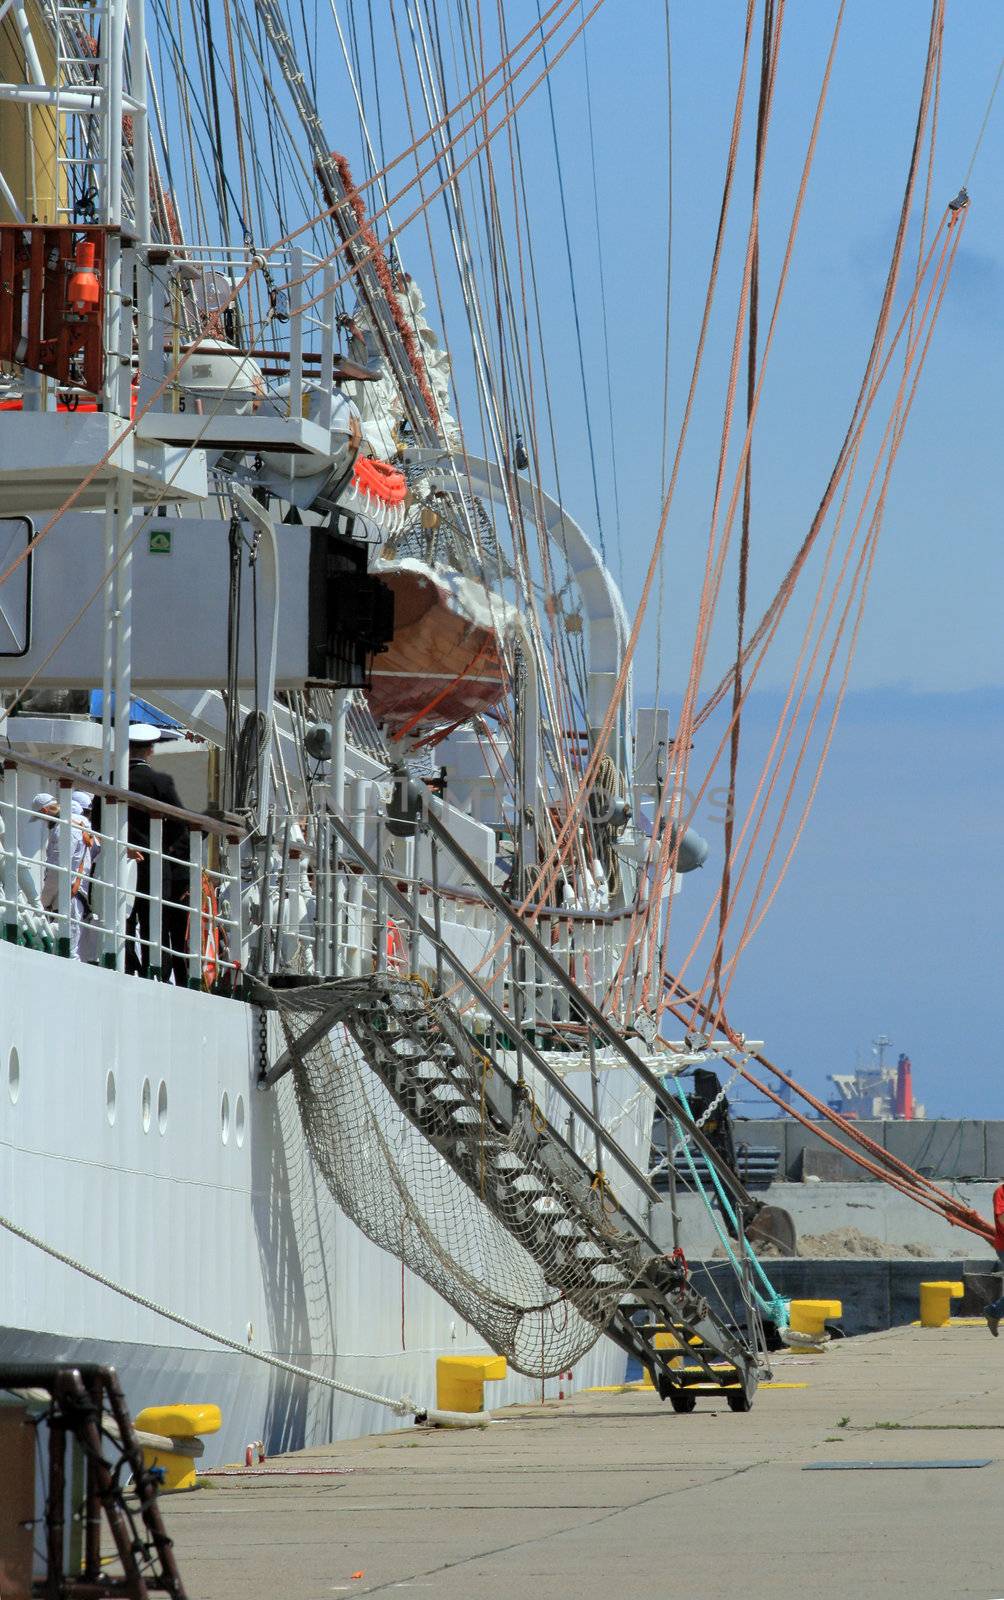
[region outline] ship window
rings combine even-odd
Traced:
[[[105,1104],[106,1116],[109,1126],[113,1126],[116,1118],[117,1096],[116,1082],[114,1072],[109,1070],[106,1077],[105,1098]]]
[[[222,1097],[221,1108],[221,1138],[224,1145],[228,1143],[230,1131],[230,1105],[228,1093],[224,1092]]]
[[[157,1103],[157,1116],[159,1132],[163,1135],[166,1131],[168,1115],[168,1097],[166,1083],[162,1080],[159,1085]]]
[[[244,1096],[238,1095],[235,1108],[235,1135],[238,1148],[243,1147],[246,1130],[246,1114]]]
[[[8,1090],[12,1104],[16,1104],[19,1097],[21,1077],[19,1055],[16,1047],[12,1046],[9,1053],[8,1070]]]
[[[152,1118],[152,1093],[150,1080],[146,1078],[143,1083],[141,1097],[141,1106],[142,1124],[144,1133],[149,1132]]]

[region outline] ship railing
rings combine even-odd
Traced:
[[[184,411],[192,402],[183,391],[193,384],[193,368],[184,352],[198,340],[216,340],[238,353],[231,369],[231,386],[194,401],[207,444],[213,444],[211,422],[239,408],[249,429],[248,444],[276,450],[284,443],[275,428],[276,418],[296,422],[308,417],[324,426],[331,416],[337,308],[335,301],[337,271],[328,259],[295,244],[262,255],[251,246],[187,245],[154,247],[143,264],[136,314],[136,358],[141,401],[150,411],[141,421],[141,431],[157,435],[158,418]],[[180,438],[185,429],[180,419],[173,428]],[[172,374],[170,383],[159,393],[164,378]],[[260,391],[249,397],[248,386]]]
[[[505,920],[474,886],[442,881],[440,847],[434,844],[417,876],[405,841],[395,841],[404,863],[387,864],[396,844],[385,819],[346,812],[346,821],[356,839],[369,840],[374,859],[384,864],[383,874],[369,873],[347,848],[339,848],[331,814],[314,818],[306,841],[297,819],[276,818],[275,838],[289,840],[291,827],[294,848],[279,848],[265,949],[273,958],[255,962],[256,970],[298,970],[324,978],[365,975],[384,970],[413,972],[441,989],[443,961],[419,927],[425,918],[511,1015],[540,1034],[567,1035],[571,1043],[586,1030],[568,988],[529,950],[513,942]],[[560,962],[563,974],[597,1006],[605,1002],[618,968],[630,924],[631,909],[608,911],[538,906],[536,924],[539,936]],[[409,913],[388,904],[384,878],[393,883],[408,899]],[[259,921],[254,908],[249,920]]]
[[[254,841],[239,818],[215,818],[167,805],[36,758],[12,752],[3,759],[0,789],[0,913],[5,939],[120,970],[169,978],[192,987],[236,990],[242,972],[281,972],[325,978],[389,971],[415,973],[442,990],[450,988],[442,951],[421,932],[426,922],[491,994],[496,1005],[538,1037],[577,1049],[586,1031],[574,992],[602,1007],[626,939],[628,912],[538,907],[537,935],[560,965],[559,976],[523,941],[515,940],[503,914],[473,885],[443,880],[441,848],[435,843],[419,876],[411,863],[387,866],[392,840],[385,818],[349,817],[354,837],[362,837],[369,820],[375,858],[385,869],[372,873],[339,840],[331,813],[311,817],[274,815],[267,838]],[[387,896],[388,881],[407,899],[407,913]],[[45,811],[32,803],[36,791],[52,794]],[[73,797],[86,793],[90,811],[76,811]],[[137,814],[148,821],[137,831]]]
[[[109,968],[142,973],[191,987],[235,988],[245,961],[240,849],[246,831],[238,819],[216,819],[173,807],[47,762],[13,753],[4,757],[0,782],[0,908],[4,939]],[[141,844],[129,841],[129,820],[134,834],[146,835]],[[136,829],[136,817],[145,817],[145,828]],[[35,804],[41,793],[49,797],[44,804]]]

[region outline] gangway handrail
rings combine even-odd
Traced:
[[[662,1203],[662,1196],[615,1138],[551,1066],[518,1025],[477,981],[446,941],[438,937],[433,925],[420,915],[413,923],[419,933],[441,952],[445,961],[499,1029],[515,1041],[518,1049],[621,1167],[627,1176],[651,1203]],[[330,819],[343,844],[352,851],[370,875],[382,879],[385,892],[412,918],[413,908],[406,895],[397,888],[395,876],[381,872],[379,865],[336,813],[331,812]],[[261,1085],[270,1087],[293,1066],[293,1056],[288,1049],[259,1078]],[[253,998],[265,999],[268,987],[262,979],[246,979]],[[314,1043],[328,1028],[318,1020],[316,1036],[307,1030],[303,1039]],[[647,1231],[631,1216],[632,1226],[647,1242],[651,1242]]]
[[[499,1028],[518,1041],[518,1047],[547,1081],[594,1133],[649,1199],[661,1203],[661,1196],[618,1143],[543,1058],[519,1024],[499,1006],[427,920],[418,915],[417,930],[441,952],[446,962]],[[600,1032],[612,1043],[628,1065],[654,1093],[659,1103],[680,1117],[679,1102],[674,1100],[588,999],[548,951],[547,965],[576,1007],[600,1018]],[[528,932],[526,926],[466,853],[430,813],[431,808],[424,808],[418,827],[436,821],[433,833],[453,851],[463,868],[474,867],[473,878],[512,925],[519,936]],[[386,893],[412,918],[415,909],[396,885],[393,874],[385,872],[334,810],[329,818],[344,846],[363,864],[369,874],[382,881]],[[753,1204],[740,1180],[723,1166],[716,1150],[690,1116],[683,1116],[689,1134],[743,1205]],[[542,952],[546,948],[534,937],[533,947]]]
[[[471,879],[532,953],[565,990],[585,1019],[622,1058],[643,1084],[652,1091],[659,1105],[686,1126],[689,1135],[742,1204],[749,1205],[753,1203],[744,1186],[723,1164],[718,1153],[691,1117],[680,1117],[680,1104],[664,1087],[658,1076],[652,1072],[627,1042],[620,1031],[573,981],[557,959],[484,873],[467,851],[452,837],[431,803],[423,807],[417,825],[426,827]]]

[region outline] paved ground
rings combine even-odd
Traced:
[[[705,1399],[692,1416],[677,1416],[650,1392],[585,1393],[561,1404],[513,1409],[484,1433],[404,1431],[286,1457],[272,1466],[353,1469],[342,1476],[237,1477],[163,1502],[190,1600],[324,1600],[335,1594],[388,1596],[417,1590],[442,1600],[628,1600],[633,1597],[746,1600],[804,1593],[814,1600],[997,1600],[1004,1595],[1004,1339],[992,1341],[984,1326],[895,1330],[840,1343],[823,1358],[780,1356],[774,1373],[778,1383],[806,1385],[762,1389],[749,1415],[735,1415]],[[819,1461],[989,1459],[992,1464],[976,1470],[804,1471]]]

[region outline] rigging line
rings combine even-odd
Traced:
[[[922,1202],[920,1191],[937,1200],[944,1211],[951,1210],[958,1218],[966,1217],[979,1224],[981,1232],[989,1227],[977,1213],[867,1135],[859,1123],[853,1122],[819,1100],[811,1091],[766,1057],[760,1050],[749,1048],[723,1016],[713,1030],[723,1035],[741,1056],[740,1063],[726,1055],[719,1057],[760,1091],[776,1102],[790,1115],[860,1165],[865,1165],[877,1175]],[[749,1073],[748,1066],[750,1059],[769,1072],[816,1111],[821,1121],[810,1121]],[[670,1002],[667,1009],[687,1027],[690,1021],[679,1005]],[[826,1131],[826,1121],[836,1126],[852,1144],[847,1146]],[[852,1148],[855,1143],[884,1164],[880,1169]],[[702,1014],[711,1022],[710,1007],[700,1007]],[[676,982],[672,974],[666,973],[667,982]]]
[[[514,212],[518,213],[521,205],[524,227],[518,234],[518,239],[525,231],[527,260],[529,265],[531,293],[547,420],[550,457],[560,521],[559,541],[565,564],[564,589],[574,582],[565,529],[565,514],[554,412],[536,262],[536,252],[533,239],[520,132],[518,118],[512,124],[519,184],[519,199],[514,195]],[[572,642],[570,651],[576,679],[576,687],[583,707],[582,720],[585,725],[585,707],[587,699],[587,669],[583,639],[581,634],[569,636]],[[542,464],[534,411],[532,442],[535,477],[538,485],[542,478]],[[527,348],[530,348],[529,322],[527,324]],[[574,719],[568,726],[576,726]]]
[[[730,865],[736,801],[738,763],[741,735],[742,687],[742,653],[748,586],[752,481],[752,443],[746,458],[737,585],[736,667],[733,685],[732,720],[729,755],[729,778],[723,830],[723,862],[720,887],[719,934],[714,975],[714,986],[720,990],[724,932],[728,916],[730,897]],[[748,429],[752,424],[756,382],[759,294],[759,218],[753,243],[748,328],[746,412]],[[766,99],[771,37],[774,24],[774,0],[764,0],[763,33],[755,154],[755,166],[762,164],[766,114]]]
[[[361,83],[357,81],[350,58],[339,17],[336,0],[329,0],[331,13],[335,26],[346,70],[356,107],[357,114],[366,147],[366,155],[376,176],[356,186],[360,194],[374,182],[378,182],[378,192],[389,209],[388,191],[385,180],[379,171],[366,117]],[[354,26],[350,22],[350,29]]]
[[[381,166],[386,166],[386,157],[383,126],[382,101],[380,90],[372,0],[367,0],[368,21],[370,37],[372,74],[377,118],[377,127]]]
[[[557,128],[552,83],[549,75],[546,82],[547,98],[555,161],[570,289],[588,446],[597,528],[601,556],[606,566],[606,552],[598,482],[598,475],[585,366],[583,345],[564,179]],[[540,18],[540,0],[536,0],[538,16]],[[545,47],[543,58],[546,65],[548,59]],[[586,26],[584,18],[580,32]]]
[[[1004,55],[1000,61],[984,115],[963,181],[963,188],[967,187],[971,178],[974,166],[987,130],[997,94],[1004,72]]]
[[[519,339],[511,277],[505,246],[503,224],[490,145],[484,153],[488,172],[490,204],[482,191],[496,292],[500,360],[503,380],[510,365],[516,374],[532,449],[535,444],[532,404],[524,368],[531,365],[529,346],[526,363],[519,359]],[[535,651],[552,725],[559,726],[571,716],[564,673],[559,669],[563,664],[553,609],[548,610],[554,667],[553,675],[548,669],[545,643],[534,605]],[[532,504],[546,591],[550,577],[549,549],[542,527],[539,494],[534,486]],[[567,797],[571,792],[571,781],[563,746],[552,742],[549,747],[551,766]],[[524,565],[529,575],[530,561],[522,501],[513,483],[510,491],[517,519],[514,536],[520,539]],[[509,321],[510,362],[505,357],[506,335],[498,286],[500,279]],[[522,277],[522,246],[517,214],[515,220],[525,323],[526,319],[525,289]],[[483,68],[485,53],[480,1],[478,0],[478,54]],[[469,4],[465,1],[469,29],[474,52],[473,28]],[[512,123],[507,126],[507,139],[512,163]],[[507,439],[511,440],[515,431],[515,422],[510,414]],[[512,474],[511,451],[506,449],[506,473]],[[465,44],[465,61],[470,78],[470,68]],[[556,694],[556,704],[550,704],[550,693]]]
[[[770,42],[763,115],[759,125],[763,128],[755,164],[750,218],[729,371],[725,408],[709,528],[707,550],[689,673],[674,744],[675,762],[667,766],[666,789],[673,783],[675,794],[686,790],[691,748],[692,719],[731,537],[741,475],[749,454],[758,398],[755,393],[737,472],[737,479],[715,547],[729,447],[735,415],[736,399],[741,362],[742,336],[747,315],[754,251],[758,230],[766,141],[775,86],[785,0],[777,0],[776,25]],[[663,885],[676,869],[683,835],[669,827],[664,832],[653,886],[655,902],[661,906]],[[649,992],[649,976],[660,938],[664,948],[668,942],[673,912],[673,896],[666,903],[661,930],[657,920],[651,918],[644,945],[647,953],[646,974],[642,992],[643,1004]],[[775,311],[787,282],[787,255],[779,279]],[[764,356],[765,364],[771,341],[769,337]]]
[[[243,116],[234,49],[230,0],[223,0],[222,6],[224,19],[230,75],[231,92],[233,101],[234,129],[240,176],[245,242],[253,240],[253,223],[251,213],[251,198],[244,143]]]
[[[686,780],[689,719],[699,672],[700,650],[707,628],[716,531],[725,461],[732,422],[742,334],[748,299],[753,231],[758,214],[762,161],[755,166],[752,204],[737,311],[706,556],[690,668],[677,730],[654,817],[667,817],[662,831],[654,827],[646,849],[645,876],[649,880],[647,900],[636,909],[629,944],[621,959],[617,979],[619,993],[636,936],[640,938],[645,961],[640,1003],[646,1006],[659,940],[665,947],[671,922],[672,896],[663,908],[666,879],[675,872],[683,836],[677,814]],[[743,56],[743,88],[752,40],[753,4],[746,6]],[[740,135],[739,121],[733,120],[727,170],[730,184],[735,171]],[[674,462],[674,481],[679,465],[683,441],[682,433]],[[787,279],[782,267],[775,310]],[[716,251],[720,248],[724,220],[720,220]],[[729,526],[726,522],[721,541],[722,552]],[[768,81],[773,95],[774,75],[773,66]]]
[[[572,833],[587,802],[589,787],[606,752],[620,700],[623,696],[661,549],[693,409],[704,354],[723,247],[726,220],[730,206],[747,77],[753,0],[748,0],[744,43],[732,122],[721,204],[702,317],[685,408],[669,483],[635,618],[625,646],[621,667],[576,800],[559,834],[555,849],[540,867],[534,892],[548,893],[556,871],[567,852]],[[531,900],[529,895],[520,910],[524,914]]]
[[[660,497],[666,493],[666,474],[669,443],[669,399],[673,233],[673,127],[672,58],[670,16],[670,0],[664,0],[666,67],[667,204],[666,209],[666,274],[662,406],[662,427],[659,490]],[[663,644],[663,618],[665,603],[665,553],[663,549],[659,559],[656,613],[654,707],[659,708],[660,698]]]
[[[822,702],[829,676],[834,664],[836,651],[846,623],[847,617],[869,542],[878,536],[890,474],[905,429],[906,417],[912,404],[932,333],[934,321],[937,317],[944,291],[943,287],[928,328],[928,334],[915,376],[905,414],[901,415],[904,402],[904,388],[916,354],[922,331],[929,318],[932,300],[942,272],[950,273],[955,246],[946,268],[945,260],[950,238],[951,222],[946,232],[941,257],[935,270],[921,317],[919,330],[915,333],[915,321],[919,286],[925,275],[925,264],[923,259],[918,260],[914,289],[910,298],[908,331],[904,361],[904,369],[892,411],[869,479],[840,574],[809,663],[806,669],[803,684],[762,809],[761,814],[748,848],[746,861],[739,879],[744,877],[750,863],[754,841],[764,819],[766,807],[795,729],[826,630],[832,617],[837,593],[843,581],[851,550],[856,541],[887,443],[889,448],[889,457],[867,537],[831,650],[824,675],[788,784],[766,857],[754,893],[740,941],[728,964],[730,975],[726,991],[734,976],[739,955],[761,924],[767,908],[774,898],[794,852],[794,846],[789,850],[767,904],[751,930],[750,926],[758,900],[763,890],[769,865],[780,838],[781,827],[793,794],[795,784],[807,751],[808,745]],[[848,660],[823,752],[819,759],[809,798],[806,802],[801,821],[796,832],[796,843],[804,828],[821,775],[846,687],[850,664]],[[724,1005],[724,993],[721,989],[721,960],[724,926],[720,918],[719,933],[715,953],[717,983],[720,991],[720,1004]],[[925,192],[922,233],[926,228],[930,181],[933,164],[933,142],[928,167],[928,184]],[[814,619],[833,548],[834,539],[831,539],[824,570],[809,626]],[[849,476],[834,532],[834,538],[846,504],[850,483]],[[934,105],[936,109],[940,77],[940,56],[939,52],[935,83]],[[864,604],[863,593],[853,635],[855,642]],[[804,658],[804,641],[793,679],[793,686]],[[865,589],[870,579],[871,564],[874,560],[874,551],[872,551],[865,580]],[[932,142],[935,129],[932,117]],[[850,647],[853,655],[854,641]],[[776,747],[776,738],[772,750]]]
[[[943,218],[924,264],[923,272],[918,274],[908,306],[895,333],[881,370],[871,389],[854,437],[850,465],[833,529],[828,543],[822,571],[790,684],[770,748],[765,758],[758,783],[736,845],[736,853],[744,842],[781,739],[786,719],[793,700],[802,666],[825,590],[827,578],[845,513],[854,477],[864,429],[875,398],[888,370],[892,357],[912,314],[926,271],[945,226]],[[759,653],[744,684],[744,697],[748,695],[780,625],[781,613],[777,614],[767,635],[759,647]],[[691,823],[729,737],[728,728],[720,741],[686,822]],[[692,960],[712,918],[715,906],[712,902],[688,954],[677,970],[676,982],[681,981],[683,973]],[[850,546],[844,558],[834,595],[831,599],[823,626],[824,631],[832,614],[863,514],[863,510],[859,514]],[[801,706],[808,684],[807,676],[795,715]],[[772,792],[778,774],[776,769],[770,780],[769,792]],[[790,729],[782,750],[782,760],[791,736]],[[822,635],[813,653],[812,663],[816,661]],[[736,893],[746,872],[745,865],[740,875],[740,883],[736,885]],[[880,450],[872,477],[881,458]]]
[[[227,216],[226,197],[231,200],[234,210],[242,222],[240,202],[230,183],[225,167],[219,165],[217,169],[217,179],[222,185],[222,190],[217,189],[216,196],[222,232],[227,230]],[[214,133],[203,103],[208,96],[208,91],[201,96],[196,93],[194,97],[201,126],[207,137],[216,164],[216,145]],[[191,127],[191,103],[188,93],[195,88],[187,65],[182,54],[178,62],[185,89],[184,97],[189,121]],[[203,79],[203,89],[208,90],[202,53],[197,44],[201,75]],[[213,111],[215,115],[219,114],[218,100]],[[158,4],[160,0],[154,0],[154,5]]]
[[[826,575],[835,545],[839,524],[842,520],[850,487],[850,477],[843,493],[840,509],[838,513],[837,522],[832,533],[828,549],[823,573],[814,603],[812,615],[810,619],[796,665],[792,684],[788,692],[788,696],[781,714],[771,747],[766,759],[752,804],[755,807],[767,776],[767,772],[773,759],[782,731],[783,724],[795,690],[795,686],[807,646],[810,631],[812,627],[818,606],[820,604]],[[785,737],[782,753],[771,779],[768,791],[768,800],[780,772],[780,766],[794,730],[794,720],[798,714],[808,686],[808,676],[817,657],[822,640],[822,632],[813,654],[813,659],[807,672],[805,681],[801,692],[792,723]],[[708,912],[691,948],[681,967],[677,971],[675,982],[679,983],[682,977],[683,972],[689,964],[695,953],[697,948],[710,921],[713,907],[710,907]],[[881,457],[884,451],[890,428],[894,423],[898,414],[899,394],[884,435],[882,444],[866,491],[865,506],[869,497]],[[927,319],[936,282],[942,270],[942,263],[944,259],[944,250],[943,248],[942,259],[939,263],[931,289],[929,293],[922,320],[921,328]],[[905,370],[908,374],[921,335],[918,332],[917,340],[907,353]],[[740,884],[745,875],[751,860],[753,839],[751,839],[746,859],[740,875]],[[751,807],[740,835],[740,845],[743,840],[753,818],[753,811]],[[864,504],[856,520],[854,532],[852,536],[851,547],[856,539],[864,513]],[[860,447],[861,437],[859,432],[855,442],[855,453],[852,462],[851,477],[853,477],[856,465],[857,452]],[[765,801],[758,821],[754,830],[754,838],[759,832],[764,819],[766,805]],[[826,620],[823,625],[824,631],[832,614],[835,603],[836,594],[834,594],[827,612]],[[838,589],[845,573],[850,553],[850,547],[845,557],[837,587]],[[912,314],[908,311],[904,316],[897,334],[897,341],[904,325],[905,325],[909,316],[912,323]],[[726,966],[733,971],[739,952],[737,951]],[[756,669],[757,670],[764,657],[767,645],[762,646],[761,654]],[[750,938],[762,922],[763,915],[761,915],[752,931]],[[933,327],[928,330],[924,353],[926,358],[926,348],[930,338]],[[702,987],[701,994],[695,1004],[700,1005],[707,979],[705,979],[705,983]],[[719,748],[711,768],[714,768],[722,748],[722,744]],[[919,277],[914,290],[913,298],[915,299],[920,285]],[[911,405],[916,386],[916,381],[909,401]],[[944,220],[938,230],[938,236],[940,236],[944,224]],[[900,385],[900,393],[901,395],[905,376]],[[793,853],[793,849],[789,852],[788,861]],[[818,704],[814,716],[818,714]],[[804,757],[804,742],[802,754]],[[777,834],[774,839],[776,845]],[[784,870],[788,867],[786,862]],[[860,560],[858,569],[860,572]],[[939,295],[939,306],[941,297]],[[888,357],[886,365],[888,365]]]
[[[610,351],[610,346],[602,227],[601,229],[589,56],[588,32],[583,32],[582,36],[588,132],[592,181],[594,218],[597,250],[597,265],[603,336],[604,359],[610,446],[611,484],[614,508],[615,535],[617,555],[618,582],[623,591],[624,581],[621,519]],[[580,0],[580,14],[584,9],[584,0]]]
[[[892,471],[905,431],[945,295],[967,214],[962,212],[962,225],[956,228],[951,252],[943,272],[937,302],[929,320],[925,342],[914,373],[909,395],[903,399],[908,370],[904,371],[897,402],[895,430],[888,451],[884,475],[861,560],[866,560],[857,610],[848,647],[844,669],[822,749],[803,812],[776,880],[754,923],[750,926],[779,834],[780,818],[768,857],[764,864],[739,945],[729,963],[731,970],[725,993],[730,986],[739,954],[756,934],[772,904],[802,835],[817,792],[845,695],[856,649],[883,522],[886,498]],[[794,772],[789,787],[789,795],[796,776]],[[799,759],[803,756],[810,725]]]
[[[216,54],[213,39],[211,0],[203,0],[203,23],[207,47],[207,68],[213,126],[213,152],[216,174],[217,198],[221,221],[225,232],[227,222],[226,199],[229,188],[226,178],[223,156],[223,147],[220,108],[216,72]]]
[[[720,209],[701,322],[682,421],[669,482],[633,625],[626,641],[621,666],[576,797],[555,838],[554,846],[544,857],[517,912],[532,925],[539,916],[533,902],[544,903],[550,893],[579,828],[579,820],[587,804],[591,785],[606,753],[620,700],[623,696],[657,566],[694,405],[703,359],[721,260],[726,222],[730,207],[745,94],[752,26],[753,0],[748,0],[743,48],[733,114]],[[498,939],[478,965],[493,959],[506,940]]]
[[[822,499],[801,547],[792,562],[777,593],[745,647],[747,660],[769,626],[772,612],[786,586],[795,582],[815,541],[846,463],[846,458],[887,327],[899,274],[905,233],[911,209],[920,151],[922,145],[944,11],[943,0],[933,0],[927,55],[911,155],[897,230],[871,348],[847,432]],[[728,691],[731,680],[730,668],[693,721],[695,732]]]
[[[311,1369],[297,1365],[242,1343],[182,1315],[122,1285],[64,1252],[60,1251],[7,1217],[0,1215],[0,1227],[65,1266],[145,1309],[173,1323],[245,1357],[320,1385],[390,1409],[397,1415],[423,1415],[422,1410],[407,1397],[395,1400],[358,1387],[346,1384]]]
[[[508,113],[491,131],[486,142],[495,137],[506,123],[530,98],[571,47],[584,27],[604,4],[604,0],[595,0],[583,24],[578,25],[563,42],[542,72],[537,76]],[[310,218],[290,234],[270,245],[268,253],[273,253],[292,242],[302,233],[314,226],[324,214]],[[414,186],[418,176],[422,176],[438,165],[439,155],[426,163],[409,183],[392,197],[390,204],[395,204]],[[480,113],[452,136],[446,148],[452,150],[484,114]],[[479,143],[460,164],[453,167],[454,174],[459,175],[476,159],[484,145]],[[417,216],[422,208],[418,207],[396,228],[387,232],[387,239],[396,236]],[[484,106],[485,112],[504,94],[508,79]],[[327,263],[322,260],[304,276],[304,281]],[[386,213],[384,208],[372,214],[372,220],[379,220]],[[578,0],[571,0],[568,15],[577,8]],[[437,188],[429,197],[430,203],[441,191]],[[345,244],[351,245],[357,241],[351,237]],[[557,31],[560,21],[547,37]],[[440,119],[439,127],[445,119]]]
[[[461,493],[458,500],[472,546],[479,558],[482,584],[493,618],[495,613],[495,599],[487,580],[485,559],[475,521],[468,503],[468,497]],[[409,130],[414,140],[414,129],[409,92],[396,16],[391,12],[396,51],[404,95]],[[424,219],[436,291],[445,337],[447,325],[439,274],[432,242],[429,214],[426,209]],[[444,200],[458,274],[462,288],[464,280],[461,254],[450,212],[450,199],[444,190]],[[428,93],[418,57],[413,25],[409,14],[409,22],[427,115],[429,111]],[[465,434],[461,431],[461,448],[472,506],[473,502],[471,471],[466,449]],[[465,308],[477,369],[478,353],[469,302],[465,296]],[[500,588],[503,581],[500,547],[496,529],[494,544],[498,580]],[[479,412],[484,428],[484,414],[482,404],[482,385],[479,377],[477,389]],[[496,629],[501,639],[503,629],[496,622]],[[459,395],[457,398],[457,415],[460,420]],[[424,184],[419,180],[420,193],[424,194]],[[418,168],[419,159],[416,153],[415,161]],[[494,522],[494,505],[491,514]]]

